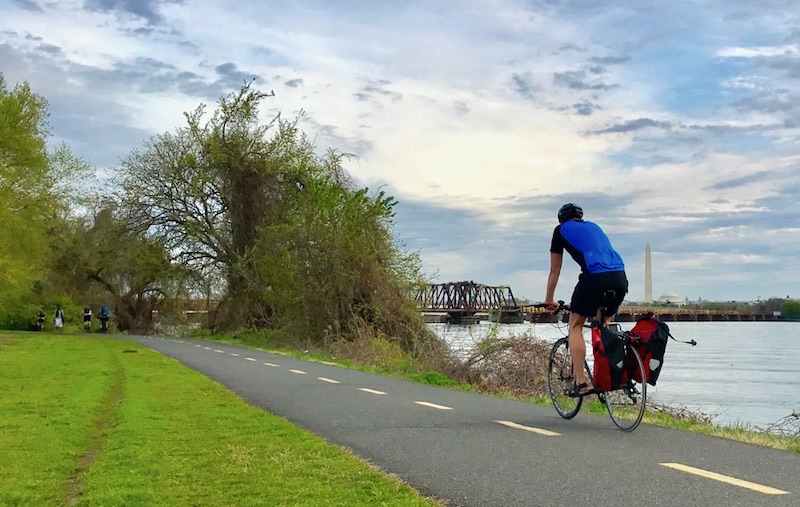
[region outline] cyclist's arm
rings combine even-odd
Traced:
[[[550,256],[551,260],[550,265],[550,271],[548,277],[545,302],[548,306],[557,308],[558,304],[554,299],[554,295],[559,279],[563,261],[563,253],[555,253],[551,252]]]

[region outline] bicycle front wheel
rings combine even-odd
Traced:
[[[647,383],[634,381],[634,375],[641,379],[645,378],[644,366],[640,356],[634,347],[626,344],[627,362],[631,365],[627,372],[629,379],[621,388],[605,393],[606,406],[611,419],[618,428],[627,432],[633,431],[640,423],[645,412]]]
[[[573,371],[572,360],[568,344],[568,338],[564,337],[556,341],[551,350],[548,368],[548,390],[555,409],[560,416],[566,419],[570,419],[576,416],[580,409],[583,399],[582,397],[571,397],[566,394],[573,386],[575,382]]]

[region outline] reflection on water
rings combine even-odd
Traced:
[[[800,322],[668,322],[671,332],[678,339],[695,339],[699,344],[695,347],[670,340],[658,384],[648,391],[653,398],[665,404],[682,406],[711,415],[717,424],[763,426],[775,422],[795,411],[800,412]],[[565,335],[566,327],[562,324],[507,324],[499,325],[483,322],[473,326],[456,326],[441,324],[429,324],[430,328],[449,343],[455,351],[465,353],[491,332],[496,332],[499,337],[525,333],[551,341]],[[633,323],[622,323],[623,329],[630,329]]]

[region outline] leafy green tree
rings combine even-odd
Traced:
[[[269,95],[245,87],[223,99],[209,121],[203,123],[204,107],[186,115],[188,126],[150,139],[143,151],[134,152],[125,160],[121,171],[125,207],[139,230],[162,242],[177,262],[191,269],[200,278],[212,273],[225,275],[225,296],[217,314],[220,327],[292,327],[319,342],[368,334],[390,336],[410,351],[417,337],[425,334],[423,322],[409,301],[410,285],[420,280],[418,257],[404,253],[391,234],[394,199],[381,192],[371,195],[367,189],[356,189],[342,167],[343,156],[332,150],[321,158],[294,121],[284,121],[278,115],[265,124],[259,120],[259,105]]]
[[[27,84],[18,85],[11,91],[0,73],[0,225],[0,307],[10,307],[11,302],[26,298],[34,283],[40,278],[47,259],[48,221],[53,202],[49,193],[49,163],[44,139],[49,134],[47,106],[46,101],[32,92]]]
[[[78,218],[69,221],[68,230],[62,233],[56,247],[56,263],[60,268],[53,273],[62,290],[86,301],[94,301],[99,305],[105,303],[111,307],[114,319],[119,329],[140,333],[152,331],[154,312],[159,310],[165,299],[184,293],[184,271],[172,264],[166,248],[158,241],[132,229],[125,219],[117,216],[114,204],[105,200],[91,218]]]
[[[786,300],[781,308],[781,314],[784,318],[791,319],[800,319],[800,300]]]
[[[0,321],[7,327],[24,327],[25,320],[35,319],[35,315],[45,302],[64,299],[65,294],[48,294],[43,279],[47,278],[51,260],[51,243],[64,229],[64,221],[82,202],[81,194],[86,182],[94,173],[93,168],[82,159],[72,154],[67,146],[62,144],[51,153],[47,152],[46,141],[50,133],[47,101],[32,91],[27,83],[18,84],[12,90],[7,87],[4,77],[0,73],[0,225]]]

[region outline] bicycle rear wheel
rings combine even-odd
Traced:
[[[551,350],[548,367],[548,390],[555,409],[560,416],[566,419],[570,419],[576,416],[580,409],[583,401],[583,397],[570,397],[565,393],[574,386],[575,380],[573,373],[572,360],[568,345],[568,338],[564,337],[556,341]],[[587,373],[591,379],[589,369],[584,363]]]
[[[626,343],[626,361],[631,365],[627,372],[629,379],[621,388],[605,393],[606,406],[611,419],[618,428],[627,432],[633,431],[640,423],[644,414],[646,403],[646,394],[647,386],[646,382],[638,382],[634,380],[634,374],[638,371],[638,378],[645,379],[644,368],[641,358],[635,348]]]

